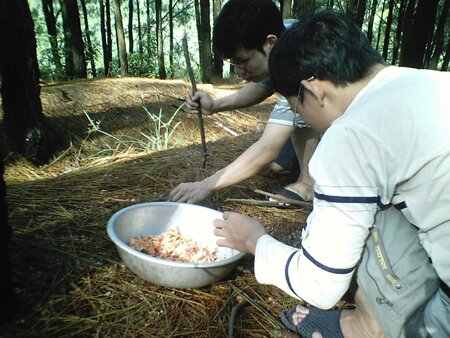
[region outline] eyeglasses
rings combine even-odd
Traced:
[[[237,66],[241,68],[245,68],[250,60],[256,52],[256,48],[251,55],[249,57],[245,58],[238,58],[240,57],[229,59],[225,59],[227,62],[234,66]]]
[[[304,87],[302,83],[302,81],[300,81],[299,89],[296,102],[294,114],[294,118],[293,125],[296,126],[302,126],[305,124],[304,123],[301,118],[299,120],[298,115],[298,106],[299,102],[302,103],[303,103],[304,97]],[[306,80],[307,82],[311,81],[316,77],[312,76]]]

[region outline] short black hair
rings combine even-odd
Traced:
[[[213,32],[213,41],[214,51],[226,58],[233,58],[238,48],[244,48],[249,50],[256,49],[261,51],[268,35],[272,34],[279,36],[284,29],[282,16],[278,8],[272,0],[229,0],[223,7],[215,22]]]
[[[301,80],[307,79],[313,76],[322,80],[328,80],[338,86],[345,86],[364,78],[374,64],[385,64],[384,58],[372,46],[360,28],[342,13],[326,10],[313,13],[306,13],[300,17],[299,21],[281,35],[271,51],[269,61],[269,69],[272,83],[276,91],[285,96],[292,96],[297,95]]]

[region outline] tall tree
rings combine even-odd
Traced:
[[[129,0],[128,8],[129,12],[128,21],[128,26],[129,46],[129,50],[130,54],[133,53],[134,49],[133,29],[133,1],[135,0]]]
[[[207,83],[212,83],[212,71],[213,67],[212,62],[211,37],[210,14],[210,4],[209,0],[195,0],[196,15],[197,27],[198,38],[199,44],[199,54],[201,69],[201,78],[202,82]]]
[[[174,29],[173,24],[174,26],[173,7],[173,1],[169,0],[169,57],[170,77],[173,78],[174,76],[174,62],[173,58],[174,50],[173,52],[174,46]]]
[[[156,20],[157,44],[158,66],[158,73],[160,79],[166,79],[167,75],[165,69],[164,55],[163,38],[162,14],[162,0],[155,0],[155,12]]]
[[[373,33],[374,21],[378,4],[378,0],[372,0],[372,3],[370,9],[368,24],[367,36],[368,40],[372,43],[373,37]]]
[[[381,35],[384,18],[384,14],[386,2],[386,0],[383,0],[381,14],[380,18],[380,22],[378,28],[377,36],[376,49],[379,50],[379,47],[381,39]]]
[[[52,56],[53,62],[55,66],[55,70],[56,78],[58,78],[63,74],[62,66],[60,58],[57,40],[57,36],[58,32],[57,33],[56,19],[54,14],[53,1],[51,0],[42,0],[42,4],[46,25],[49,37],[49,41],[51,46]]]
[[[282,3],[280,0],[280,4],[282,4],[282,15],[284,19],[288,19],[292,18],[292,0],[284,0]]]
[[[64,31],[66,58],[66,75],[70,77],[85,78],[87,77],[86,65],[80,20],[77,2],[77,0],[59,0],[60,2]]]
[[[106,35],[108,50],[107,49],[108,54],[109,70],[108,75],[110,75],[112,62],[112,32],[111,13],[111,9],[110,0],[105,0],[106,23]]]
[[[400,0],[400,6],[398,11],[398,15],[396,31],[395,38],[393,44],[392,60],[391,64],[395,65],[397,62],[400,45],[402,34],[403,21],[405,14],[406,4],[407,0]]]
[[[213,47],[213,76],[219,78],[223,78],[223,59],[222,55],[215,52]],[[221,0],[213,0],[213,14],[214,20],[216,19],[220,12],[221,8]]]
[[[48,160],[54,148],[51,141],[52,135],[42,112],[42,107],[40,97],[39,79],[40,75],[36,55],[36,41],[34,33],[34,26],[27,0],[5,0],[0,2],[0,73],[2,77],[1,95],[4,114],[4,122],[5,132],[14,150],[35,162],[39,164]]]
[[[120,0],[114,0],[114,6],[115,20],[117,35],[118,46],[120,65],[120,72],[122,76],[128,76],[128,65],[126,45],[124,32],[123,27],[121,9],[120,4]]]
[[[136,10],[137,14],[138,32],[138,39],[139,53],[141,56],[143,52],[142,43],[142,33],[141,22],[140,9],[140,5],[139,0],[136,0]]]
[[[437,7],[439,0],[418,0],[417,6],[413,17],[411,26],[403,36],[400,64],[402,66],[417,68],[423,68],[424,64],[423,64],[426,45],[433,30],[436,17]]]
[[[316,5],[315,0],[294,0],[292,13],[293,17],[296,17],[301,14],[305,12],[310,12],[315,11]]]
[[[441,12],[436,30],[434,41],[435,40],[434,52],[429,63],[428,68],[433,69],[437,69],[439,60],[442,54],[444,48],[445,34],[445,26],[447,21],[449,10],[450,4],[450,0],[444,0],[444,3]]]
[[[390,42],[390,34],[392,25],[393,17],[393,13],[395,2],[395,0],[389,0],[389,5],[388,16],[386,21],[386,25],[384,37],[383,50],[382,55],[385,60],[387,61]]]
[[[347,5],[346,11],[346,15],[350,18],[360,27],[362,27],[363,22],[366,9],[366,0],[348,0]]]
[[[450,41],[447,41],[447,45],[446,52],[444,56],[443,62],[442,64],[441,71],[449,71],[450,55]]]
[[[107,76],[109,75],[109,65],[111,60],[109,58],[109,54],[110,56],[109,50],[110,46],[108,46],[108,41],[106,35],[106,26],[105,7],[104,2],[103,0],[99,0],[100,8],[100,25],[101,37],[102,45],[103,57],[104,71],[104,75]]]
[[[95,63],[95,54],[92,46],[91,39],[91,35],[89,27],[88,16],[88,14],[85,0],[81,0],[82,9],[83,13],[85,29],[85,33],[88,50],[88,57],[90,62],[92,75],[94,78],[98,76],[97,75]]]

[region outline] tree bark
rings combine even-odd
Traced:
[[[122,21],[122,17],[120,5],[120,0],[114,0],[114,6],[115,20],[117,35],[119,55],[120,65],[120,71],[122,76],[128,76],[128,65],[126,45],[125,38]]]
[[[393,45],[392,61],[391,63],[395,66],[397,62],[399,49],[402,36],[403,19],[405,15],[406,0],[400,0],[400,5],[397,22],[396,33],[396,34]]]
[[[315,11],[315,0],[294,0],[292,13],[293,17],[297,17],[301,14],[305,12],[311,12]]]
[[[222,79],[223,77],[223,59],[222,55],[216,53],[213,47],[213,76],[217,78]],[[214,20],[216,19],[220,12],[221,8],[221,0],[213,0],[213,10]]]
[[[99,0],[100,10],[100,27],[102,46],[103,55],[104,75],[107,76],[109,75],[109,65],[108,54],[109,56],[107,41],[106,37],[105,16],[105,8],[103,0]]]
[[[134,52],[134,46],[133,27],[133,14],[134,9],[133,2],[135,0],[129,0],[129,4],[128,9],[129,13],[128,22],[128,26],[129,46],[129,52],[130,54]]]
[[[136,0],[136,10],[137,14],[138,32],[138,38],[139,54],[141,55],[143,54],[142,41],[142,31],[141,26],[140,11],[140,7],[139,0]]]
[[[213,67],[212,62],[211,40],[210,13],[210,4],[209,0],[200,0],[200,3],[196,0],[196,7],[198,8],[196,12],[196,17],[198,14],[197,24],[199,25],[197,28],[198,33],[199,49],[199,53],[201,69],[201,78],[203,83],[212,83],[212,71]]]
[[[108,50],[107,49],[108,55],[108,61],[109,65],[108,70],[108,76],[111,75],[111,68],[113,59],[112,58],[112,32],[111,15],[111,11],[110,0],[105,0],[106,22],[106,35]]]
[[[293,17],[292,12],[292,0],[284,0],[283,4],[282,13],[282,17],[285,19],[289,19]]]
[[[66,50],[66,75],[70,77],[83,78],[87,77],[86,65],[80,20],[77,2],[77,0],[60,0],[61,10],[63,22]]]
[[[158,66],[158,73],[160,79],[166,79],[167,75],[165,69],[163,40],[162,17],[162,4],[161,0],[155,0],[155,12],[156,20],[157,44]]]
[[[383,23],[384,17],[384,13],[386,2],[386,0],[383,0],[382,9],[381,13],[380,22],[378,28],[377,36],[376,49],[379,50],[379,46],[381,38],[382,25]]]
[[[447,45],[446,52],[444,56],[443,65],[442,63],[441,71],[449,71],[450,55],[450,41],[447,41]]]
[[[90,28],[89,30],[88,15],[85,0],[81,0],[82,9],[83,13],[85,29],[85,33],[88,50],[88,57],[91,65],[91,69],[92,75],[94,78],[98,76],[97,75],[95,63],[95,54],[92,46]]]
[[[371,42],[372,44],[373,38],[373,31],[374,19],[376,14],[376,10],[378,5],[378,0],[373,0],[372,3],[370,10],[369,18],[368,22],[368,26],[367,37],[370,43]]]
[[[392,25],[393,17],[393,13],[395,2],[395,0],[389,0],[389,7],[388,16],[386,22],[385,34],[384,39],[382,56],[387,62],[389,48],[390,42],[390,34]]]
[[[169,57],[170,77],[173,78],[174,76],[174,70],[173,53],[174,45],[173,41],[174,37],[173,30],[173,1],[169,0]]]
[[[53,1],[51,0],[42,0],[42,5],[47,29],[49,36],[49,41],[51,46],[53,62],[55,66],[55,78],[59,79],[63,72],[62,64],[60,59],[57,40],[57,34],[56,19],[54,14]]]
[[[40,75],[36,55],[36,41],[34,33],[34,26],[27,0],[5,0],[0,2],[0,73],[2,77],[1,93],[4,116],[3,122],[6,135],[12,149],[37,164],[45,163],[50,157],[55,149],[56,144],[52,138],[53,134],[47,126],[47,122],[42,112],[42,107],[40,97],[39,79]]]
[[[426,45],[433,30],[436,17],[437,7],[439,0],[419,0],[417,6],[413,19],[411,27],[407,34],[404,35],[400,64],[401,66],[417,68],[423,68],[424,64],[424,58]]]
[[[347,5],[346,11],[346,15],[350,18],[361,28],[364,20],[364,16],[366,8],[366,0],[348,0]]]
[[[437,70],[438,66],[439,60],[442,54],[444,48],[445,34],[445,27],[449,11],[450,4],[450,0],[445,0],[442,9],[439,19],[435,35],[435,46],[434,51],[429,64],[428,68]]]

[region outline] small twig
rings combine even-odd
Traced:
[[[271,193],[257,189],[255,189],[254,192],[274,199],[279,202],[301,206],[313,207],[311,202],[302,201],[298,201],[291,199],[285,197],[281,195]]]
[[[259,303],[258,301],[250,296],[244,291],[235,285],[231,284],[230,285],[234,291],[241,295],[244,299],[245,300],[253,306],[266,317],[277,327],[280,329],[285,329],[285,327],[282,322],[277,319],[271,314],[263,307]]]
[[[187,70],[191,82],[193,95],[197,92],[197,88],[193,71],[191,66],[188,47],[187,38],[187,34],[184,34],[182,41]],[[200,102],[199,100],[198,112],[197,116],[198,116],[199,125],[204,156],[202,164],[202,169],[206,169],[206,160],[208,155],[206,145],[204,125]]]
[[[221,128],[228,132],[229,133],[234,136],[238,136],[239,134],[228,127],[226,126],[222,123],[218,121],[214,121],[216,125],[217,125]]]
[[[268,207],[290,208],[295,209],[293,208],[298,208],[298,206],[292,205],[286,202],[264,200],[248,199],[227,198],[224,202],[233,202],[251,205],[263,206]]]

